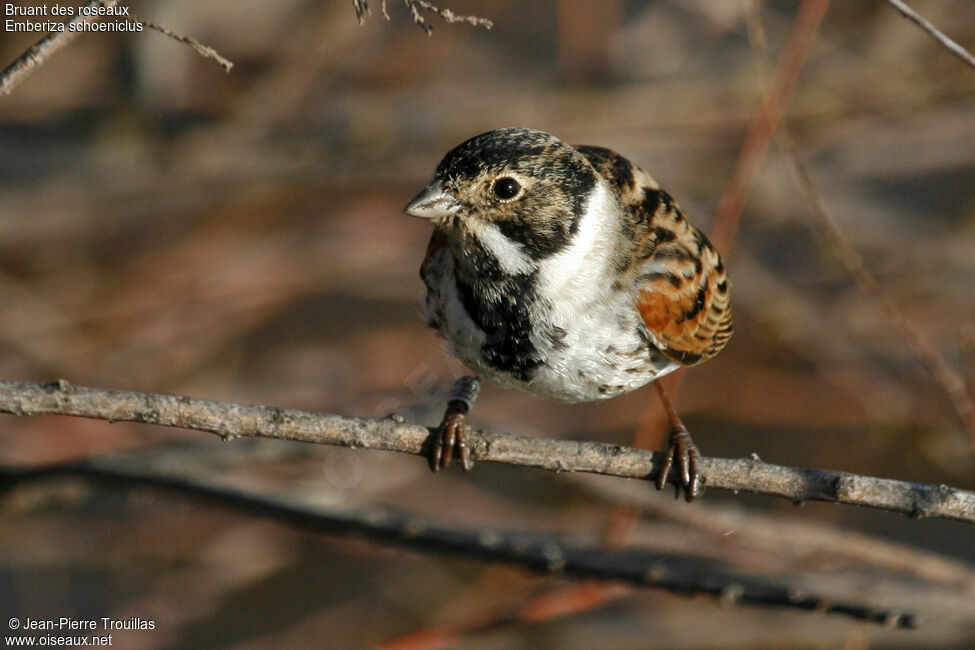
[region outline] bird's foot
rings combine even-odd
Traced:
[[[465,376],[456,380],[448,399],[448,405],[442,421],[434,434],[434,444],[431,457],[431,469],[435,472],[450,465],[456,451],[464,471],[471,471],[473,464],[467,442],[465,420],[479,392],[479,384],[477,378]]]
[[[682,488],[687,502],[692,502],[698,492],[699,482],[699,468],[700,454],[685,426],[679,422],[671,428],[669,449],[665,452],[665,459],[656,480],[656,488],[661,491],[667,483],[672,468],[676,468],[678,476],[674,483],[675,487],[675,497],[679,497]]]
[[[449,403],[443,419],[435,434],[434,444],[431,462],[431,468],[435,473],[441,468],[449,466],[456,451],[460,459],[461,465],[465,471],[470,471],[473,465],[467,444],[465,426],[467,408],[463,403],[454,401]]]

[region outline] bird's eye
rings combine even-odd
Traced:
[[[504,177],[495,181],[491,190],[497,198],[503,201],[512,199],[517,196],[521,189],[520,185],[515,179],[508,177]]]

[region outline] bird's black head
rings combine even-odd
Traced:
[[[468,140],[448,152],[437,167],[433,182],[406,207],[407,214],[430,218],[450,235],[463,238],[475,237],[486,228],[494,228],[536,260],[555,253],[568,243],[575,232],[587,198],[596,182],[596,172],[583,155],[554,136],[540,131],[520,128],[505,128],[484,133]]]

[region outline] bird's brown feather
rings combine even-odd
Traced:
[[[624,209],[624,229],[636,249],[625,275],[636,284],[636,305],[649,332],[665,356],[683,365],[692,365],[713,357],[727,344],[732,332],[729,282],[720,256],[703,234],[688,221],[677,204],[646,172],[610,150],[598,147],[576,147],[614,188]]]

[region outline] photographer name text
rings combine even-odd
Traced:
[[[155,621],[151,619],[144,619],[137,617],[126,619],[115,619],[108,617],[102,617],[98,619],[78,619],[67,617],[61,617],[57,619],[37,619],[25,617],[18,627],[23,630],[87,630],[91,631],[100,630],[155,630]]]

